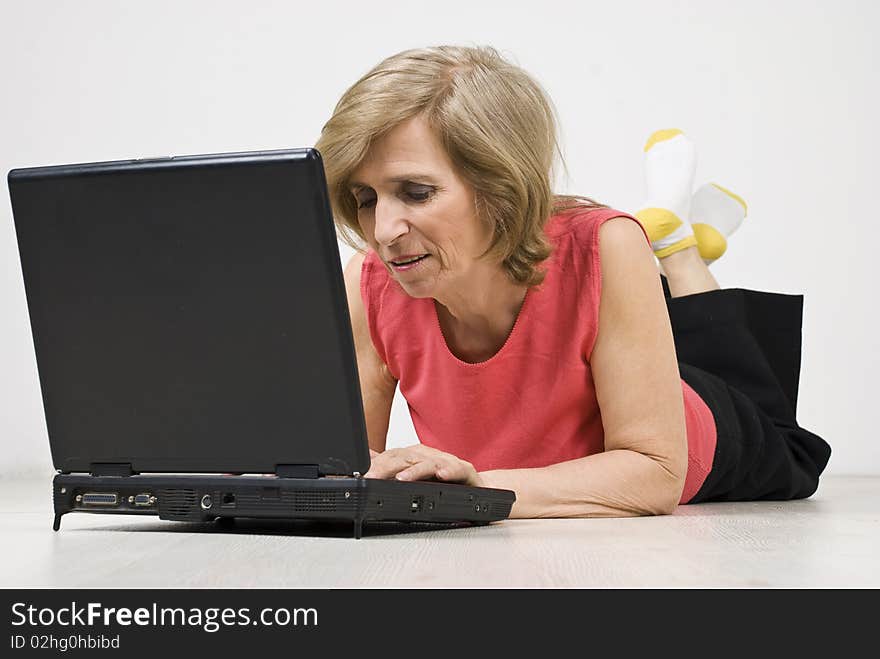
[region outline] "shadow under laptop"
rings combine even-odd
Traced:
[[[234,534],[338,538],[354,538],[354,523],[346,520],[277,520],[254,518],[219,518],[223,521],[205,522],[160,521],[134,524],[104,525],[92,528],[80,528],[76,531],[115,532]],[[360,538],[380,537],[437,531],[459,531],[488,524],[461,522],[451,523],[378,521],[364,521]]]

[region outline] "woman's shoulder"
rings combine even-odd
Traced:
[[[616,217],[626,217],[636,220],[629,214],[614,208],[602,206],[603,207],[588,207],[572,209],[558,213],[550,217],[546,225],[545,234],[555,243],[555,247],[562,247],[566,242],[574,245],[589,246],[598,241],[598,229],[606,221]]]
[[[610,220],[620,217],[629,218],[642,229],[637,220],[627,213],[611,207],[595,207],[574,210],[552,216],[547,226],[546,232],[553,246],[553,253],[548,263],[548,270],[556,273],[553,278],[559,283],[577,281],[573,289],[579,296],[584,294],[595,295],[599,292],[597,287],[601,279],[600,266],[601,259],[600,248],[600,228]]]

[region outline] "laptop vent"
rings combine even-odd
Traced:
[[[293,503],[293,512],[336,512],[341,503],[346,503],[341,492],[316,492],[296,491]],[[345,507],[352,507],[350,504]]]
[[[188,517],[194,512],[198,512],[196,491],[189,489],[176,489],[166,489],[160,490],[158,496],[160,512],[162,517],[170,517],[175,518],[184,517]]]

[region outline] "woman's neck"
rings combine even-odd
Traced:
[[[490,268],[486,267],[469,274],[465,281],[452,288],[448,294],[438,295],[435,299],[438,317],[445,336],[452,349],[457,347],[463,352],[489,352],[493,354],[504,344],[516,321],[528,290],[526,286],[514,283],[500,267]]]

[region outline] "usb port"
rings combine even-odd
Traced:
[[[411,513],[417,513],[421,511],[423,502],[423,497],[419,496],[412,497],[411,506]]]
[[[118,504],[118,495],[115,493],[84,493],[81,498],[81,503],[84,505],[107,506],[113,506]]]

